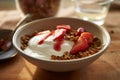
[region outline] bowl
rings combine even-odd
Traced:
[[[58,17],[60,18],[47,18],[33,21],[29,23],[23,25],[19,27],[16,31],[13,36],[13,44],[17,50],[18,50],[20,55],[21,55],[27,60],[38,67],[40,67],[42,69],[50,71],[60,72],[71,71],[81,69],[84,67],[88,66],[90,64],[100,57],[106,50],[110,43],[110,38],[109,34],[105,28],[101,26],[99,26],[93,23],[86,21],[74,18]],[[20,48],[21,44],[20,41],[21,37],[25,35],[26,34],[30,34],[37,30],[41,31],[42,30],[55,29],[57,24],[65,24],[72,25],[70,26],[74,29],[78,29],[76,28],[82,27],[86,29],[86,30],[90,32],[94,35],[98,37],[101,41],[102,42],[102,46],[103,46],[101,50],[100,50],[96,53],[92,55],[85,57],[77,59],[67,60],[47,60],[39,59],[35,57],[31,57],[30,55],[25,54],[23,50]]]

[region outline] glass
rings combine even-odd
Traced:
[[[42,18],[51,17],[56,15],[59,9],[60,4],[60,0],[16,0],[16,5],[18,9],[22,11],[23,14],[28,15],[26,14],[30,14],[34,15],[34,18]]]
[[[103,25],[108,12],[110,5],[113,0],[72,0],[75,6],[75,13],[76,17],[82,19],[90,21],[98,25]]]

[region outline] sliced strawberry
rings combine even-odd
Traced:
[[[81,35],[81,37],[86,39],[89,45],[90,44],[93,42],[93,35],[89,32],[83,32]]]
[[[79,37],[78,41],[77,41],[73,47],[70,52],[72,54],[76,54],[80,51],[84,51],[84,50],[88,49],[89,46],[86,39],[84,38]]]
[[[77,29],[77,35],[80,36],[81,34],[82,33],[86,31],[84,28],[80,27]]]
[[[41,35],[42,37],[39,42],[39,44],[42,44],[46,38],[50,36],[52,33],[52,32],[48,30],[46,31],[40,32],[36,35]]]
[[[56,40],[60,40],[64,38],[66,31],[65,29],[57,29],[56,31],[55,29],[54,36],[53,40],[55,41]]]
[[[59,29],[55,30],[55,31],[53,35],[54,35],[53,41],[54,40],[55,41],[54,48],[56,51],[60,51],[61,50],[61,46],[64,41],[64,37],[66,32],[66,29]]]
[[[42,31],[36,34],[39,35],[46,34],[52,32],[49,30],[45,30],[47,31]]]
[[[57,25],[57,27],[55,28],[60,29],[66,29],[68,31],[72,30],[71,29],[70,25]]]

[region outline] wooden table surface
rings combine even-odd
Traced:
[[[87,67],[81,70],[74,71],[70,72],[52,72],[43,70],[39,68],[38,68],[30,63],[28,61],[18,54],[13,58],[8,60],[2,61],[0,61],[0,80],[120,80],[120,9],[114,9],[110,10],[107,16],[104,27],[107,29],[110,34],[111,38],[111,43],[109,47],[105,53],[98,59],[90,65]],[[20,19],[20,14],[18,11],[14,10],[8,10],[10,11],[3,10],[5,11],[0,11],[0,28],[9,29],[14,29],[16,24]],[[67,13],[63,16],[69,16],[73,15],[73,13]],[[66,11],[65,9],[64,11]]]

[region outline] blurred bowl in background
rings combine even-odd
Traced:
[[[25,15],[29,14],[33,15],[33,17],[37,19],[41,18],[52,17],[56,15],[58,11],[60,6],[61,0],[15,0],[17,9],[18,9]]]

